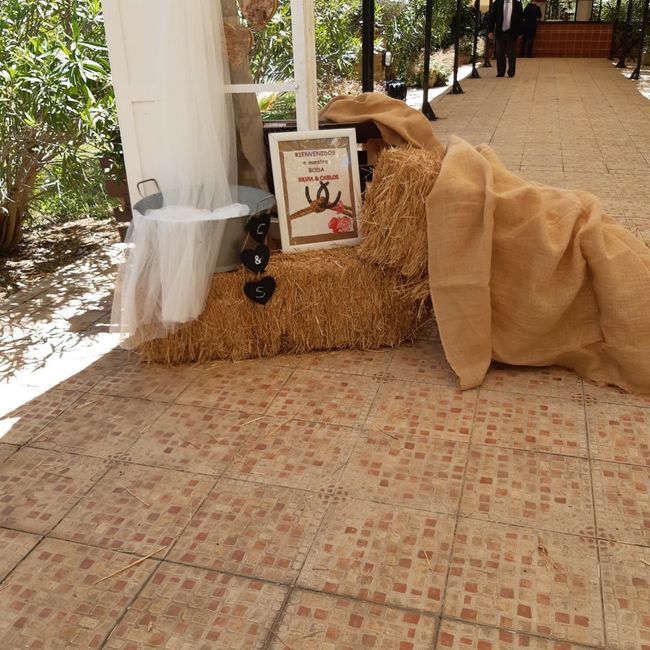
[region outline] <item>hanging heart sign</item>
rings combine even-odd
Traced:
[[[266,268],[269,261],[270,253],[269,249],[266,245],[260,244],[253,250],[246,250],[242,251],[240,258],[245,267],[251,271],[257,273],[262,273]]]
[[[268,276],[259,281],[249,282],[244,285],[244,292],[248,298],[257,303],[262,304],[266,304],[272,297],[276,287],[276,282],[272,277]]]
[[[248,220],[246,228],[254,240],[259,243],[263,243],[270,228],[270,214],[265,214],[260,216],[253,216]]]

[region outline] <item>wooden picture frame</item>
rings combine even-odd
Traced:
[[[361,195],[355,129],[328,129],[319,131],[290,132],[269,134],[269,143],[283,252],[289,252],[358,244],[361,240],[359,217],[361,210]]]

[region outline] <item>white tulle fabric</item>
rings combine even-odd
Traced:
[[[149,339],[163,336],[199,316],[204,305],[214,270],[226,219],[247,214],[247,206],[232,202],[231,187],[236,185],[236,158],[234,121],[231,97],[224,92],[224,85],[229,82],[225,52],[220,2],[213,0],[160,0],[156,6],[162,27],[154,39],[156,70],[152,71],[159,94],[152,119],[156,119],[157,145],[161,154],[149,166],[160,187],[166,207],[141,214],[135,211],[127,235],[126,259],[119,269],[112,314],[112,331],[120,333],[123,347],[134,347]]]

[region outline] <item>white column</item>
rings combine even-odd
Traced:
[[[315,24],[313,0],[291,0],[292,34],[296,89],[296,117],[298,130],[318,130],[318,125],[316,64],[315,41]]]

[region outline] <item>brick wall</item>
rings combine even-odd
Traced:
[[[534,56],[543,57],[598,57],[607,58],[609,54],[612,34],[612,25],[608,23],[576,22],[539,22],[533,52]]]

